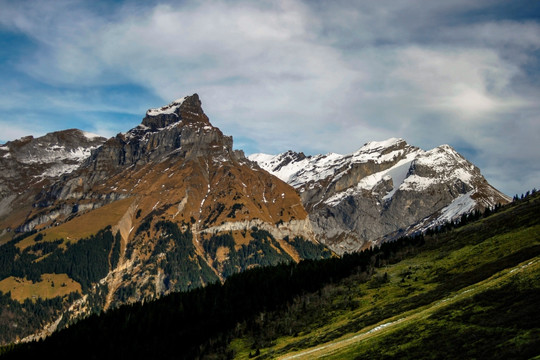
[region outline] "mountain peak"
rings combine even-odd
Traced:
[[[295,159],[289,152],[274,156],[256,154],[249,157],[263,168],[296,188],[309,215],[316,233],[321,234],[319,240],[339,254],[371,246],[384,237],[395,232],[400,234],[407,229],[427,228],[458,217],[467,212],[508,202],[506,196],[490,186],[481,174],[479,169],[467,160],[448,144],[426,151],[411,145],[401,138],[391,138],[386,140],[368,142],[356,152],[346,155],[333,154],[319,155]]]
[[[176,100],[167,105],[163,106],[159,108],[155,108],[149,109],[146,113],[147,116],[156,116],[166,114],[174,114],[183,103],[186,100],[187,96],[184,97]]]
[[[148,110],[145,117],[141,123],[153,130],[155,130],[181,121],[192,122],[202,122],[210,125],[210,123],[202,108],[202,103],[197,93],[177,99],[167,105],[157,108],[153,108]]]
[[[365,144],[359,151],[370,153],[373,152],[380,152],[386,149],[401,148],[407,145],[406,141],[400,138],[393,137],[382,141],[372,141]]]

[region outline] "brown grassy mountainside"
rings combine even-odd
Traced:
[[[42,274],[60,274],[79,295],[76,300],[64,298],[63,302],[44,316],[38,328],[20,326],[25,315],[12,309],[5,325],[13,328],[8,339],[22,338],[47,326],[49,332],[87,314],[124,303],[154,298],[173,291],[185,290],[223,279],[236,272],[255,266],[275,264],[279,262],[331,256],[331,252],[316,242],[305,210],[296,191],[289,185],[259,168],[244,157],[243,152],[232,150],[232,139],[211,124],[202,109],[198,94],[193,94],[158,109],[150,109],[139,126],[106,141],[92,151],[82,164],[71,172],[47,177],[47,183],[16,193],[6,190],[3,199],[11,208],[0,216],[1,251],[0,258],[6,265],[1,274],[0,283],[13,285],[17,280],[25,285],[26,292],[17,291],[17,300],[24,301],[20,294],[31,294],[35,298],[65,293],[49,291],[50,283],[42,280]],[[7,286],[0,289],[4,294],[11,290]]]

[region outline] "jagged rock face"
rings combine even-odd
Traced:
[[[25,189],[32,183],[45,179],[54,178],[73,171],[90,155],[92,150],[96,149],[105,142],[105,138],[75,129],[50,133],[38,138],[30,136],[3,144],[0,148],[0,184],[13,192],[19,192]],[[2,191],[1,196],[6,193]]]
[[[203,122],[210,125],[209,120],[202,109],[202,103],[197,93],[174,101],[168,105],[160,108],[148,110],[145,117],[142,122],[143,125],[149,128],[153,131],[164,128],[181,120],[187,123],[192,122]]]
[[[182,158],[195,158],[214,151],[219,147],[224,148],[232,154],[232,138],[223,135],[219,129],[211,126],[208,118],[204,113],[198,95],[195,94],[175,101],[168,105],[158,109],[150,109],[139,126],[127,132],[110,139],[85,162],[84,167],[92,173],[87,182],[92,183],[103,179],[130,166],[144,164],[157,161],[162,158],[173,153]]]
[[[71,129],[47,134],[37,138],[30,136],[6,143],[0,147],[0,218],[9,214],[18,207],[29,204],[40,189],[49,185],[56,179],[65,174],[71,173],[81,165],[83,161],[90,156],[91,152],[103,144],[106,139],[102,137],[75,129]]]
[[[249,157],[263,168],[286,181],[297,189],[320,241],[326,244],[338,253],[354,251],[376,244],[391,234],[401,234],[407,231],[414,231],[454,219],[466,212],[508,202],[508,197],[491,187],[483,177],[479,169],[465,159],[449,146],[443,145],[427,152],[407,144],[404,140],[392,138],[382,142],[370,142],[353,154],[346,155],[332,154],[303,157],[290,152],[275,156],[256,154]]]
[[[50,187],[43,190],[34,203],[34,209],[18,229],[23,231],[50,226],[50,221],[60,222],[70,216],[71,209],[94,209],[115,201],[129,197],[137,197],[137,202],[158,208],[182,206],[183,211],[176,220],[189,223],[192,218],[197,220],[197,231],[230,221],[223,213],[232,214],[235,222],[256,219],[271,223],[307,220],[307,215],[298,196],[291,187],[264,172],[252,168],[242,152],[232,150],[232,137],[226,136],[217,128],[212,125],[202,109],[198,95],[194,94],[177,100],[164,107],[148,110],[145,117],[140,125],[107,141],[93,152],[76,171],[65,176]],[[219,215],[204,219],[207,213],[218,212],[210,201],[219,204]],[[167,190],[174,193],[161,200]],[[309,228],[305,233],[297,235],[312,236]],[[51,207],[55,209],[51,217]],[[205,226],[199,226],[202,220]]]

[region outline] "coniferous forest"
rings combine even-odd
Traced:
[[[316,291],[326,284],[338,281],[354,273],[370,272],[372,267],[377,266],[383,261],[389,261],[392,254],[422,245],[424,239],[420,236],[413,238],[404,238],[376,249],[324,260],[308,260],[297,263],[285,263],[275,266],[257,268],[230,276],[224,284],[215,283],[189,292],[172,294],[155,301],[142,304],[125,305],[100,315],[94,315],[55,334],[44,342],[18,346],[11,355],[28,352],[51,353],[74,354],[81,348],[92,347],[90,358],[141,356],[165,358],[196,358],[225,346],[230,332],[239,323],[249,320],[259,313],[278,310],[299,295]]]
[[[21,236],[0,247],[0,280],[11,276],[27,279],[35,283],[42,280],[42,274],[50,273],[65,274],[79,283],[84,293],[95,283],[106,275],[117,264],[120,254],[120,234],[113,235],[111,228],[107,227],[96,234],[73,243],[62,240],[44,242],[39,234],[35,236],[33,245],[27,247],[21,250],[15,244],[24,237]],[[76,299],[81,297],[80,292],[72,292],[68,296],[45,299],[40,298],[28,299],[21,303],[11,298],[10,293],[4,294],[0,292],[0,297],[2,304],[2,316],[16,319],[17,327],[5,325],[0,331],[0,341],[4,342],[16,336],[25,336],[29,332],[41,327],[58,317],[61,312]],[[92,312],[101,307],[97,304],[103,300],[91,296],[90,306],[95,307]],[[27,237],[35,234],[31,232],[23,235]],[[34,316],[27,316],[28,312]]]

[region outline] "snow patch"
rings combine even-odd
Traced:
[[[73,172],[75,170],[81,165],[79,164],[58,164],[52,166],[41,174],[41,175],[35,177],[43,178],[44,177],[56,177]]]
[[[374,141],[366,143],[359,151],[360,152],[370,152],[379,151],[399,144],[400,143],[404,142],[404,140],[400,138],[394,138],[394,137],[386,140],[380,141]]]
[[[470,197],[474,194],[474,190],[472,190],[467,193],[459,196],[455,199],[447,206],[441,210],[441,214],[435,222],[441,224],[455,220],[463,214],[468,213],[473,210],[476,204],[475,200]]]
[[[97,134],[92,133],[84,131],[82,131],[83,136],[90,140],[97,139],[95,138],[100,138],[103,137]]]
[[[275,159],[276,155],[273,155],[261,153],[255,153],[248,156],[249,161],[250,160],[256,162],[260,164],[264,164],[270,162],[274,157]]]
[[[391,177],[393,185],[393,189],[384,196],[382,200],[386,200],[391,198],[399,188],[406,178],[408,174],[411,165],[414,160],[409,158],[401,161],[386,172],[387,176]]]
[[[405,191],[409,190],[418,191],[422,191],[428,188],[437,182],[435,178],[422,177],[415,174],[406,178],[402,184],[400,185],[399,190],[403,190]]]
[[[356,185],[334,195],[324,201],[326,205],[334,206],[338,204],[346,198],[350,196],[354,196],[359,194],[363,191],[371,191],[378,184],[382,181],[392,179],[393,189],[382,198],[385,200],[390,199],[400,187],[406,178],[410,167],[417,153],[414,152],[409,154],[389,169],[372,174],[361,179]]]
[[[399,190],[422,191],[437,183],[449,183],[453,181],[459,180],[466,184],[471,184],[474,177],[475,166],[471,164],[448,145],[443,145],[428,151],[415,159],[415,166],[427,167],[433,171],[434,175],[429,177],[425,177],[415,174],[406,178]]]
[[[21,162],[27,164],[47,164],[51,163],[64,161],[68,160],[73,161],[82,162],[91,155],[91,151],[97,147],[92,147],[86,148],[82,147],[78,147],[74,149],[66,150],[65,146],[56,145],[56,144],[43,149],[35,154],[33,154],[24,158],[20,159]]]
[[[146,113],[146,115],[151,116],[155,116],[167,114],[174,114],[176,110],[180,107],[187,97],[187,96],[176,100],[165,106],[158,108],[149,109]]]

